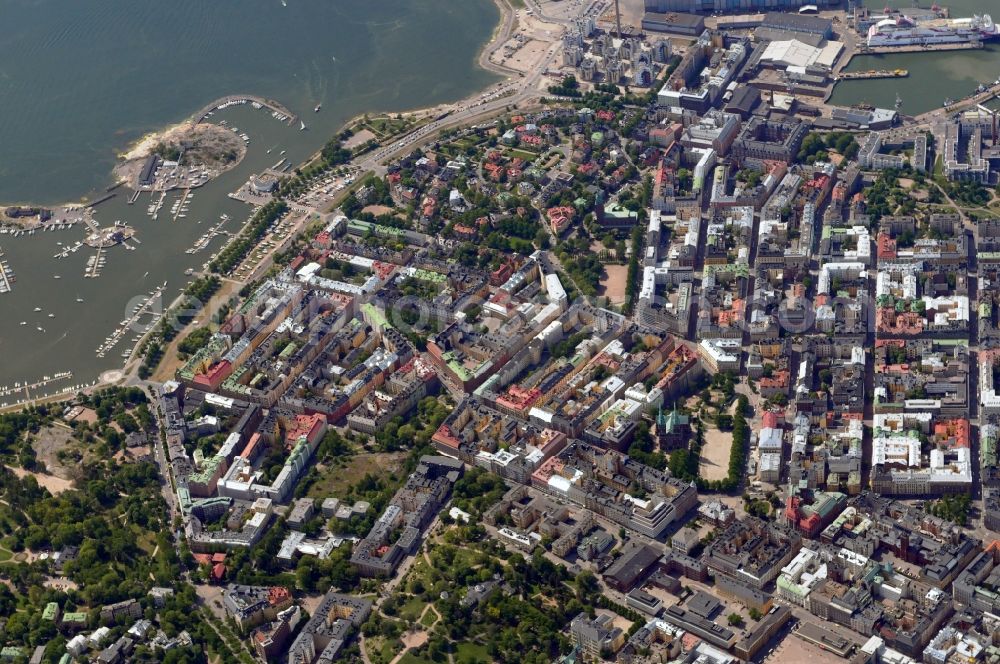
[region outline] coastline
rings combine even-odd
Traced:
[[[102,372],[88,388],[72,389],[32,399],[26,399],[0,408],[0,413],[13,412],[33,404],[54,403],[72,398],[80,392],[88,393],[121,384],[139,384],[135,372],[140,363],[135,359],[133,351],[133,357],[129,358],[129,365],[123,369]],[[500,14],[496,25],[487,41],[480,48],[474,61],[474,66],[500,76],[512,76],[519,72],[489,62],[490,55],[509,38],[511,31],[516,24],[516,11],[508,0],[492,0]],[[455,100],[393,113],[404,117],[417,118],[431,117],[446,110],[462,106],[464,102],[474,99],[496,83],[486,86]],[[173,123],[157,131],[151,132],[129,144],[123,152],[117,153],[120,160],[126,155],[135,153],[140,147],[192,122],[197,124],[199,115],[207,106],[179,122]],[[302,168],[313,162],[321,152],[326,142],[356,123],[366,115],[387,111],[370,110],[356,115],[345,122],[331,135],[323,139],[321,144],[305,159],[299,162],[296,168]],[[94,191],[83,195],[75,202],[61,204],[65,206],[87,206],[90,196],[100,192]],[[109,185],[108,190],[121,186],[122,181],[116,181]],[[232,95],[227,95],[216,100],[213,104],[217,104]],[[31,206],[31,202],[11,205]],[[0,211],[8,205],[0,204]]]
[[[489,39],[480,48],[474,60],[475,66],[485,71],[501,76],[517,75],[517,71],[489,62],[489,56],[508,38],[516,17],[516,11],[507,0],[492,0],[500,14]],[[182,120],[171,123],[148,133],[129,143],[121,150],[116,152],[116,157],[123,163],[147,146],[154,145],[162,137],[189,124],[197,124],[203,121],[206,111],[214,110],[228,99],[239,97],[250,99],[266,100],[249,94],[227,94],[196,110]],[[459,99],[428,106],[391,112],[404,117],[421,117],[443,112],[448,106],[457,106],[483,92],[488,86],[474,91]],[[42,205],[30,201],[14,202],[0,202],[0,210],[10,207],[85,207],[92,201],[91,196],[102,194],[99,189],[82,194],[78,200]],[[327,141],[369,115],[390,112],[385,110],[371,109],[355,115],[347,120],[306,158],[296,165],[297,169],[305,167],[318,157]],[[116,164],[109,173],[112,177],[107,191],[122,185],[124,180],[114,178],[114,172],[122,164]],[[290,115],[293,119],[298,117],[278,101],[266,99],[269,104]],[[1,223],[18,224],[14,221],[4,221],[0,219]]]

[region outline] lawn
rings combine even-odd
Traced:
[[[9,561],[12,559],[14,554],[10,551],[4,548],[0,548],[0,563]]]
[[[399,661],[399,664],[435,664],[432,661],[422,657],[416,655],[411,652],[407,652]]]
[[[366,639],[365,644],[367,652],[373,664],[388,664],[398,654],[402,647],[398,638],[389,639],[379,636]]]
[[[393,453],[365,453],[357,453],[343,462],[336,462],[318,469],[319,479],[314,482],[307,493],[307,497],[316,498],[336,497],[346,493],[348,489],[368,473],[379,475],[397,471],[401,466],[406,454],[405,452]]]
[[[414,596],[406,601],[399,609],[398,615],[400,619],[416,622],[419,618],[426,604],[421,598]]]
[[[537,158],[539,155],[536,153],[523,150],[514,149],[509,151],[509,156],[512,158],[519,157],[524,160],[530,162]]]
[[[491,660],[485,645],[477,643],[467,642],[456,644],[456,652],[454,658],[456,664],[470,664],[474,662],[490,662]]]
[[[431,628],[438,619],[438,615],[433,608],[426,610],[423,616],[420,620],[420,624],[426,628]]]

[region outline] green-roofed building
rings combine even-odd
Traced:
[[[42,611],[42,620],[55,622],[54,621],[58,620],[60,610],[59,605],[55,602],[49,602]]]
[[[0,651],[0,659],[7,661],[16,661],[25,660],[26,656],[25,652],[22,648],[13,646],[4,646]]]

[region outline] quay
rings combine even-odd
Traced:
[[[215,111],[235,105],[252,104],[269,109],[274,113],[284,116],[285,121],[291,126],[298,118],[295,114],[278,102],[254,95],[230,95],[213,101],[194,115],[194,123],[202,123]]]
[[[870,70],[851,72],[842,72],[835,80],[863,80],[893,78],[904,78],[909,76],[909,71],[905,69],[897,69],[893,70]]]
[[[981,105],[999,96],[1000,96],[1000,83],[991,86],[982,91],[961,99],[955,100],[949,105],[920,114],[914,117],[915,122],[926,122],[941,118],[971,106]]]
[[[857,55],[874,55],[887,54],[910,53],[930,51],[937,51],[942,52],[947,51],[984,49],[984,43],[980,41],[971,41],[969,42],[959,42],[935,44],[912,44],[897,46],[880,46],[870,47],[862,45],[859,49]]]

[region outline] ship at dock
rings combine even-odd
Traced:
[[[869,28],[867,35],[867,47],[887,47],[917,45],[932,45],[968,42],[980,42],[997,38],[1000,32],[989,14],[971,16],[971,18],[941,18],[919,22],[905,15],[884,19]]]

